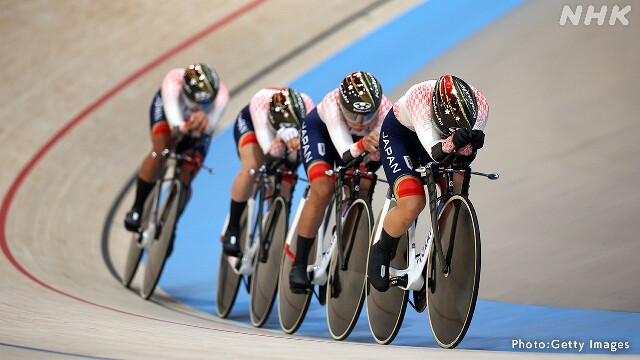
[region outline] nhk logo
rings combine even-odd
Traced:
[[[564,26],[568,18],[574,26],[579,25],[582,17],[584,7],[581,5],[576,6],[574,11],[569,5],[564,5],[559,22],[560,25]],[[617,24],[619,22],[625,26],[629,26],[629,20],[625,17],[631,10],[631,4],[621,8],[617,4],[610,9],[608,24],[612,26]],[[590,25],[593,20],[597,19],[597,24],[600,26],[604,24],[609,8],[605,5],[601,6],[599,11],[595,11],[595,6],[589,5],[584,16],[584,25]]]

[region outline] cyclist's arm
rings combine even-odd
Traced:
[[[270,124],[268,119],[269,103],[270,100],[276,90],[267,88],[259,91],[252,98],[249,105],[249,109],[257,141],[264,154],[269,154],[280,157],[283,155],[284,145],[276,138],[275,133]]]
[[[222,117],[228,105],[229,100],[230,96],[228,91],[224,84],[221,81],[219,89],[211,109],[207,114],[209,118],[211,125],[211,129],[215,129],[216,126]]]
[[[305,115],[307,115],[315,108],[315,104],[311,97],[309,96],[305,93],[301,93],[301,95],[303,99],[305,105],[306,113]],[[302,119],[301,122],[302,124]]]
[[[183,125],[185,121],[183,113],[180,107],[179,100],[181,88],[182,77],[184,73],[184,69],[172,69],[163,79],[161,89],[161,93],[166,119],[171,129],[173,130]]]
[[[475,95],[478,108],[478,114],[477,119],[473,127],[474,130],[480,130],[484,131],[488,120],[489,108],[488,102],[481,92],[472,86],[471,87]]]
[[[339,90],[336,89],[325,96],[321,103],[318,106],[318,114],[320,118],[325,124],[333,144],[335,148],[341,156],[344,156],[347,151],[349,151],[351,156],[355,157],[363,151],[364,151],[364,147],[361,142],[354,143],[345,119],[340,110],[338,102]]]
[[[381,129],[382,125],[387,114],[392,109],[393,105],[387,97],[383,95],[379,107],[374,116],[374,121],[370,133],[371,134],[375,133],[379,136]],[[365,159],[365,163],[374,162],[380,162],[380,151],[375,151],[369,153]],[[377,148],[377,141],[376,146]]]

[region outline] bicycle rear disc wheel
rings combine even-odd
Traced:
[[[286,251],[282,251],[278,284],[278,312],[280,325],[283,331],[288,334],[294,334],[302,323],[306,315],[313,293],[303,294],[296,294],[291,291],[289,285],[289,275],[291,271],[293,260]],[[315,255],[319,240],[317,238],[309,254],[308,264],[313,264],[315,261]],[[290,248],[290,252],[296,254],[297,241],[293,241]],[[289,230],[293,232],[295,238],[297,238],[297,227]]]
[[[470,324],[474,311],[477,298],[480,276],[480,236],[477,218],[473,206],[467,198],[456,194],[445,203],[439,215],[439,224],[443,251],[445,258],[449,259],[450,271],[446,277],[442,271],[443,267],[438,256],[434,252],[436,247],[432,245],[429,257],[431,261],[430,270],[430,286],[427,290],[427,304],[429,320],[432,332],[438,344],[444,348],[454,348],[462,341]]]
[[[261,234],[269,245],[265,250],[267,256],[264,263],[258,254],[254,261],[250,293],[250,316],[252,324],[256,327],[262,327],[269,317],[277,294],[280,262],[284,247],[287,231],[288,210],[285,201],[282,197],[277,197],[272,204]]]
[[[226,318],[232,310],[242,278],[241,274],[236,273],[227,260],[227,256],[221,249],[216,286],[216,309],[217,315],[221,318]],[[239,239],[242,251],[244,254],[245,241],[249,225],[247,223],[248,211],[249,205],[241,214]]]
[[[151,241],[148,248],[144,275],[140,293],[144,299],[148,299],[154,292],[158,281],[161,275],[166,259],[168,250],[174,237],[174,233],[177,221],[181,199],[184,194],[184,188],[182,184],[179,180],[174,180],[161,205],[157,224],[159,231],[156,238]]]
[[[144,249],[140,246],[139,241],[142,235],[138,233],[133,233],[129,245],[129,247],[122,277],[122,283],[125,287],[129,287],[137,271],[142,255]],[[141,215],[141,228],[145,229],[148,227],[151,210],[155,196],[155,191],[152,191],[146,199],[143,211]]]
[[[368,320],[371,333],[377,343],[386,345],[391,343],[395,338],[402,325],[408,301],[409,292],[397,287],[391,287],[385,292],[380,292],[367,283],[367,290],[366,299]],[[391,261],[390,266],[396,269],[406,269],[408,266],[408,238],[406,233],[399,240],[398,246],[395,256]],[[383,226],[380,222],[381,211],[378,215],[372,234],[377,232],[378,226]],[[390,209],[396,206],[395,201],[391,201]],[[371,241],[374,239],[371,235]]]
[[[367,256],[372,225],[373,221],[369,203],[362,199],[357,199],[351,206],[344,218],[341,243],[343,247],[343,252],[347,266],[346,270],[341,269],[338,249],[334,250],[331,261],[327,285],[326,308],[328,327],[332,337],[336,340],[343,340],[347,338],[356,324],[363,306],[367,281],[366,280]]]

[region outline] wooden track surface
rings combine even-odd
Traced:
[[[2,208],[5,255],[0,258],[0,358],[63,358],[76,355],[112,358],[299,358],[304,349],[313,357],[384,358],[415,355],[442,358],[452,354],[434,349],[343,343],[293,336],[222,320],[187,307],[159,294],[149,303],[118,284],[103,265],[99,240],[105,218],[113,201],[148,148],[148,103],[166,70],[196,61],[211,62],[234,94],[225,122],[262,86],[285,83],[308,70],[312,65],[416,4],[419,0],[373,1],[161,1],[5,1],[0,12],[0,71],[2,75],[0,123]],[[474,180],[473,198],[481,218],[484,251],[481,296],[486,299],[559,306],[629,311],[640,311],[639,245],[634,224],[639,211],[640,193],[634,187],[640,171],[639,146],[633,130],[639,109],[638,24],[623,27],[559,27],[560,5],[528,3],[445,55],[399,88],[451,69],[483,91],[492,105],[486,148],[476,167],[500,172],[503,178],[497,185]],[[358,13],[352,22],[284,61],[280,58]],[[511,358],[513,354],[459,350],[454,357]],[[111,230],[113,236],[126,236],[118,216]],[[175,49],[177,45],[214,25],[187,47]],[[537,357],[541,354],[517,354],[522,358]],[[394,101],[401,93],[389,94]]]

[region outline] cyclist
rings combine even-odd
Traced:
[[[426,164],[434,160],[441,161],[455,149],[459,151],[454,163],[469,163],[474,160],[477,150],[484,146],[484,130],[488,116],[488,105],[484,96],[476,89],[470,86],[461,79],[451,75],[445,75],[436,80],[428,80],[412,86],[393,106],[393,110],[388,113],[382,126],[380,140],[385,174],[397,202],[397,206],[389,211],[384,220],[382,232],[379,241],[371,246],[368,268],[368,278],[371,285],[379,291],[383,292],[389,289],[389,265],[397,246],[399,237],[404,234],[426,205],[426,198],[423,185],[413,165]]]
[[[232,185],[229,221],[224,237],[223,246],[223,252],[228,255],[239,257],[241,252],[239,241],[240,223],[240,218],[253,191],[254,176],[249,173],[250,169],[256,169],[265,162],[268,168],[275,166],[292,170],[298,168],[300,143],[299,132],[301,120],[315,107],[313,100],[306,94],[302,94],[291,88],[266,88],[257,92],[238,115],[234,127],[234,137],[241,162],[241,169],[237,174]],[[293,177],[284,176],[282,193],[287,194],[291,189],[286,184],[292,185],[294,181]],[[286,154],[285,163],[281,165],[279,161]]]
[[[295,293],[304,293],[310,291],[311,285],[307,272],[308,255],[313,245],[316,234],[323,220],[323,215],[331,199],[334,189],[334,178],[324,173],[333,168],[334,162],[343,165],[366,150],[370,154],[364,159],[368,169],[374,171],[380,167],[378,145],[379,130],[385,115],[393,105],[383,94],[380,83],[372,74],[362,71],[357,71],[347,75],[341,82],[339,87],[327,94],[322,101],[305,119],[302,126],[302,152],[304,164],[311,188],[310,195],[302,211],[299,222],[296,253],[290,275],[290,289]],[[364,180],[360,185],[367,188]]]
[[[187,154],[196,161],[185,161],[180,176],[187,189],[203,161],[213,134],[213,128],[220,119],[227,106],[229,99],[228,91],[212,67],[203,63],[194,63],[185,68],[172,69],[164,77],[160,88],[154,96],[150,110],[150,123],[152,150],[158,154],[165,149],[175,148],[179,154],[192,148],[191,144],[195,141],[195,154]],[[137,184],[134,203],[124,220],[125,228],[130,231],[139,231],[141,216],[145,201],[159,177],[163,161],[162,157],[152,157],[150,152],[144,159],[138,173]]]

